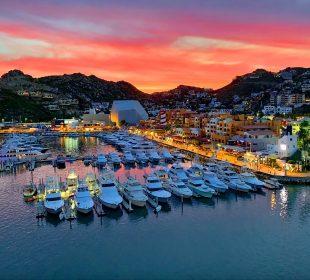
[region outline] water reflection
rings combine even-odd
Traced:
[[[94,215],[95,215],[93,211],[87,214],[85,214],[78,212],[77,213],[77,220],[78,224],[82,224],[88,226],[92,223],[94,222]]]
[[[281,217],[286,218],[288,214],[288,192],[286,188],[284,188],[280,190],[279,195],[280,214]]]

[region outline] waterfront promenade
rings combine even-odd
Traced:
[[[184,151],[193,153],[203,157],[217,157],[215,158],[222,161],[226,161],[234,165],[242,167],[246,167],[250,169],[255,172],[271,176],[281,177],[285,177],[287,180],[292,182],[300,180],[301,181],[310,181],[310,172],[295,172],[280,170],[271,167],[261,163],[250,163],[246,162],[227,152],[222,150],[218,151],[204,150],[199,146],[191,144],[179,143],[174,142],[171,140],[166,140],[153,136],[147,135],[143,135],[144,137],[162,144],[177,148]]]

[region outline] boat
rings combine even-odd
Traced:
[[[90,192],[97,193],[99,193],[100,188],[99,187],[98,181],[95,173],[89,173],[84,177],[83,181],[88,187]]]
[[[123,196],[129,201],[130,201],[132,205],[140,207],[144,207],[145,206],[148,199],[148,198],[144,193],[142,185],[134,178],[133,177],[129,177],[127,181],[123,185]]]
[[[57,177],[51,177],[47,177],[47,178],[45,186],[45,193],[44,206],[48,213],[53,214],[58,214],[61,212],[64,205],[64,202],[61,196],[59,185],[59,183]]]
[[[101,153],[102,154],[98,154],[97,159],[97,163],[98,167],[101,167],[106,165],[107,163],[107,159],[105,155]]]
[[[162,167],[158,169],[153,171],[151,174],[157,176],[160,180],[163,184],[164,183],[170,180],[169,173],[169,168],[165,167]]]
[[[214,162],[210,161],[208,162],[203,166],[203,170],[206,171],[212,172],[216,172],[218,168],[217,164]]]
[[[31,182],[30,184],[24,187],[23,192],[23,196],[26,201],[30,201],[34,199],[35,199],[35,195],[37,194],[37,189],[36,185]]]
[[[171,162],[173,161],[173,157],[171,153],[166,149],[162,149],[161,154],[162,158],[167,162]]]
[[[257,178],[253,173],[247,172],[241,172],[239,175],[242,181],[243,180],[247,185],[251,186],[252,190],[255,191],[261,190],[265,185],[265,183]]]
[[[184,182],[186,182],[188,181],[188,177],[184,169],[181,165],[177,164],[173,164],[170,169],[169,172],[169,174],[170,178],[174,179],[176,178]]]
[[[124,153],[122,159],[123,163],[126,164],[134,164],[136,160],[135,159],[131,152],[129,151],[124,151]]]
[[[148,154],[149,160],[150,162],[154,163],[158,163],[161,159],[161,158],[157,152],[156,150],[150,150]]]
[[[149,197],[158,202],[164,203],[168,203],[169,200],[171,196],[171,193],[167,191],[163,188],[163,186],[158,177],[154,175],[151,175],[146,177],[145,190],[146,193]]]
[[[67,177],[66,184],[66,189],[69,191],[70,195],[71,193],[75,193],[78,187],[79,181],[78,183],[79,179],[78,181],[78,176],[75,172],[74,170],[71,170],[68,175]]]
[[[167,189],[173,194],[179,197],[188,198],[192,197],[193,193],[191,189],[186,186],[185,183],[179,180],[171,180],[171,181],[167,183]]]
[[[250,186],[241,180],[237,173],[231,170],[228,169],[221,173],[220,178],[221,179],[223,180],[225,184],[227,184],[229,188],[234,190],[237,191],[244,192],[248,192],[252,190],[251,186]]]
[[[145,153],[142,151],[138,151],[135,156],[136,156],[136,159],[137,163],[144,164],[148,162],[149,160]]]
[[[84,164],[84,165],[88,166],[92,163],[93,157],[89,155],[86,155],[83,160]]]
[[[71,162],[78,160],[77,159],[74,155],[70,154],[66,154],[65,159],[66,161]]]
[[[284,186],[275,178],[272,178],[264,180],[265,184],[265,187],[269,189],[276,190],[276,189],[280,189]]]
[[[203,177],[203,179],[206,185],[212,188],[218,193],[223,193],[227,191],[228,190],[228,186],[224,182],[220,180],[216,174],[216,173],[209,171],[205,171]]]
[[[109,158],[112,164],[116,165],[120,165],[121,161],[117,153],[113,152],[112,151],[109,155]]]
[[[123,200],[119,193],[118,192],[116,185],[115,179],[111,178],[111,176],[106,176],[104,175],[99,178],[100,190],[99,199],[102,204],[107,207],[113,209],[115,209],[119,207]]]
[[[65,158],[63,155],[58,155],[55,161],[57,168],[62,169],[60,168],[64,168],[66,167],[66,163]]]
[[[94,203],[89,190],[88,186],[85,184],[80,184],[77,189],[77,191],[75,197],[75,203],[77,211],[86,214],[92,211],[92,209],[94,205]]]
[[[196,175],[197,174],[192,174],[189,178],[187,185],[187,187],[189,187],[195,195],[208,198],[213,198],[211,197],[215,194],[215,190],[206,185],[204,181],[203,180],[202,176]]]
[[[196,175],[194,174],[201,176],[203,176],[204,173],[202,168],[201,165],[200,165],[193,163],[190,168],[189,168],[185,171],[188,177],[192,175]]]

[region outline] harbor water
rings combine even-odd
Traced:
[[[72,221],[60,221],[58,217],[48,216],[40,221],[36,219],[35,203],[25,203],[22,197],[22,187],[30,181],[31,175],[24,167],[19,167],[16,173],[0,173],[0,279],[180,279],[310,279],[309,257],[310,247],[310,186],[287,186],[277,191],[266,190],[262,193],[241,195],[230,192],[224,195],[210,199],[194,199],[182,202],[173,196],[169,207],[164,207],[160,213],[155,214],[150,207],[135,210],[129,213],[124,210],[108,210],[104,217],[97,217],[95,213],[88,215],[78,215],[77,219]],[[96,137],[58,138],[44,142],[54,155],[61,153],[95,154],[99,151],[113,151],[113,147],[101,143]],[[50,165],[44,165],[36,168],[33,174],[36,182],[48,175],[59,175],[63,181],[72,168],[82,177],[87,173],[95,170],[91,166],[87,167],[80,161],[76,161],[61,170],[55,169]],[[130,173],[143,183],[143,175],[150,172],[153,167],[127,169],[123,166],[116,171],[116,175],[122,182]]]

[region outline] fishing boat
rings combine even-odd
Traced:
[[[75,197],[75,203],[77,211],[86,214],[92,211],[92,209],[94,205],[94,203],[89,190],[88,186],[85,184],[80,184],[77,189],[77,191]]]
[[[162,183],[161,183],[159,178],[154,175],[151,175],[146,177],[145,190],[146,194],[152,199],[162,203],[168,203],[169,200],[171,196],[171,193],[165,190],[163,187]]]
[[[148,199],[148,198],[144,193],[142,185],[133,177],[129,177],[127,181],[123,185],[123,194],[126,199],[131,202],[132,205],[140,207],[144,207],[145,206]]]

